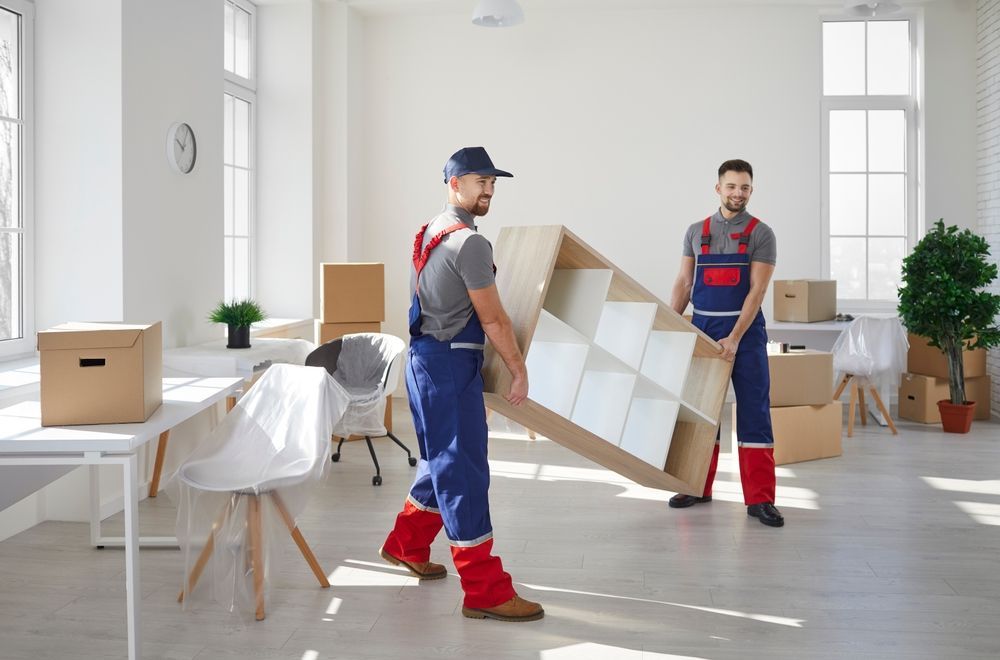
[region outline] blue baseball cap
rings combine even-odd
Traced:
[[[483,147],[465,147],[454,153],[447,162],[444,168],[444,183],[448,182],[452,176],[458,177],[468,174],[490,175],[500,177],[514,177],[511,173],[496,168]]]

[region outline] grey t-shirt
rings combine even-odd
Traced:
[[[464,223],[468,227],[447,235],[432,252],[420,275],[421,332],[441,341],[449,341],[466,326],[474,311],[468,291],[486,288],[494,283],[492,246],[486,238],[478,234],[473,215],[460,207],[446,205],[442,212],[430,222],[424,236],[422,250],[437,233],[458,222]],[[411,265],[410,289],[411,299],[416,286],[415,270]]]
[[[752,215],[744,210],[730,220],[726,220],[718,210],[711,217],[711,237],[710,254],[734,254],[738,252],[739,239],[731,236],[743,232]],[[751,262],[756,261],[775,265],[777,252],[776,241],[773,230],[763,222],[759,222],[752,231],[747,248],[747,253]],[[701,254],[701,238],[704,221],[699,221],[689,227],[685,235],[682,255],[692,257]]]

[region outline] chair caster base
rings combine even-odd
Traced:
[[[411,467],[416,466],[417,462],[417,458],[410,456],[412,457],[408,457],[408,462]]]
[[[382,477],[377,475],[372,478],[372,485],[374,486],[378,486],[382,485]]]
[[[331,455],[331,461],[334,462],[339,462],[340,458],[340,453],[338,452]]]

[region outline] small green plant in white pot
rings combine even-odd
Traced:
[[[209,315],[210,322],[228,325],[228,339],[227,348],[250,348],[250,326],[254,323],[262,321],[266,318],[266,314],[255,301],[248,299],[229,302],[220,301]]]

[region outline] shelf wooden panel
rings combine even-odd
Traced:
[[[529,368],[529,398],[522,406],[510,406],[503,397],[509,390],[510,377],[498,354],[488,349],[483,373],[488,407],[602,465],[644,485],[697,495],[702,492],[732,365],[721,359],[718,345],[563,226],[503,227],[496,243],[497,286]]]

